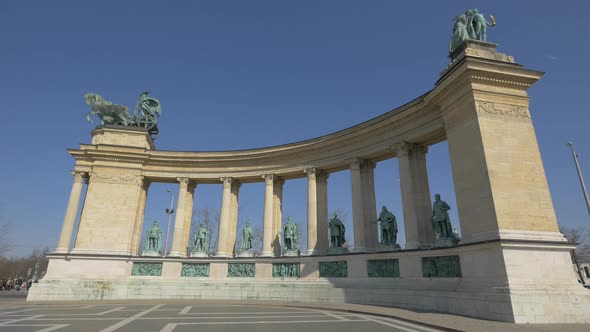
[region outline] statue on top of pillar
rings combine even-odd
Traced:
[[[157,221],[154,221],[152,227],[146,231],[146,238],[142,255],[147,256],[157,256],[161,255],[162,232],[159,226]]]
[[[398,228],[396,218],[392,212],[388,211],[386,206],[383,206],[378,218],[376,222],[380,224],[381,232],[381,238],[380,247],[382,248],[399,249],[399,245],[397,245],[397,238]]]
[[[432,215],[431,219],[434,231],[436,235],[437,239],[433,246],[438,247],[444,247],[449,246],[456,245],[459,239],[453,232],[452,226],[448,212],[451,208],[446,202],[441,200],[440,194],[435,194],[435,201],[433,202]]]

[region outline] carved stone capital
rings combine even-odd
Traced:
[[[190,180],[188,177],[181,177],[177,178],[177,180],[179,183],[181,188],[187,188]]]
[[[424,158],[428,150],[428,146],[420,144],[414,143],[410,143],[406,141],[401,142],[394,145],[395,151],[396,149],[397,157],[406,158]]]
[[[350,159],[345,161],[346,164],[350,166],[348,167],[351,169],[359,170],[363,160],[361,158],[357,157]]]
[[[72,171],[71,173],[74,177],[74,182],[77,183],[87,183],[88,175],[87,177],[87,172],[81,171]]]
[[[232,179],[232,177],[220,177],[220,179],[222,182],[224,187],[231,187]]]
[[[282,177],[276,176],[274,180],[274,184],[275,188],[279,189],[280,188],[281,190],[285,182],[285,179]]]
[[[326,172],[328,171],[321,170],[317,170],[316,173],[316,180],[319,181],[327,181],[329,177],[330,173]]]
[[[194,181],[189,181],[188,185],[187,186],[187,191],[192,192],[196,189],[197,185],[198,184]]]
[[[314,167],[307,167],[303,170],[305,174],[307,174],[308,179],[310,179],[311,180],[316,178],[316,176],[318,169],[317,169]]]
[[[363,170],[370,170],[372,171],[376,166],[376,162],[369,160],[364,160],[360,165]]]
[[[275,178],[275,175],[273,174],[265,174],[261,176],[265,181],[266,185],[272,185]]]

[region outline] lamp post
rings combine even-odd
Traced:
[[[577,171],[579,179],[582,189],[585,200],[589,214],[590,214],[590,203],[588,195],[583,179],[580,167],[579,168],[578,156],[575,152],[573,148],[573,143],[569,141],[568,146],[570,147]]]
[[[170,226],[172,214],[174,213],[173,205],[174,197],[174,193],[169,189],[167,189],[167,192],[171,194],[170,208],[166,208],[166,214],[168,214],[168,219],[166,235],[165,248],[162,256],[166,256],[167,252],[169,235]]]

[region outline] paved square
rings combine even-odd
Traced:
[[[441,330],[389,318],[360,314],[326,310],[272,306],[207,304],[198,303],[190,304],[97,304],[93,305],[57,304],[24,304],[15,301],[14,305],[4,301],[0,307],[0,332],[8,331],[23,332],[49,332],[53,331],[64,332],[76,331],[93,332],[135,331],[149,332],[224,331],[254,332],[275,331],[287,332],[320,331],[336,331],[340,332],[365,331],[377,332],[386,331],[408,331],[433,332]]]

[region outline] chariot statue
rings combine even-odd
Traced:
[[[159,130],[157,124],[159,118],[161,114],[161,105],[159,101],[152,97],[148,96],[149,92],[143,92],[139,97],[136,105],[134,109],[134,116],[132,116],[127,106],[115,104],[105,99],[101,96],[95,93],[87,93],[84,97],[85,102],[92,110],[86,114],[86,118],[89,123],[93,123],[92,116],[97,115],[102,125],[111,125],[134,126],[146,128],[154,141],[159,136]]]

